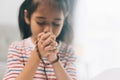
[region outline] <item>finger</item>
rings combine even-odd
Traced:
[[[54,40],[56,40],[56,36],[54,35],[55,34],[51,35],[51,38]]]
[[[45,34],[43,31],[41,34],[40,32],[37,36],[37,41],[40,41],[38,40],[42,37],[41,36]]]
[[[51,46],[55,47],[53,46],[58,46],[58,43],[55,41],[54,41],[49,45]]]
[[[43,57],[47,57],[49,54],[50,56],[50,52],[46,52],[43,56]]]
[[[58,49],[57,46],[48,46],[43,49],[46,51],[52,51]]]
[[[59,51],[60,50],[57,49],[53,50],[53,53],[58,53]]]
[[[55,35],[51,35],[47,37],[51,38],[51,40],[50,39],[45,41],[45,43],[42,45],[45,46],[51,43],[50,42],[56,41],[56,36]],[[47,39],[48,39],[48,38]],[[50,40],[50,41],[49,40]],[[48,42],[48,43],[47,43]],[[45,44],[45,45],[44,45]]]
[[[38,41],[38,45],[43,49],[43,44],[42,46],[43,41],[41,39]]]
[[[40,38],[38,42],[42,45],[44,41],[41,39]]]
[[[41,39],[44,40],[46,40],[51,34],[49,31],[48,33],[44,33],[44,35],[42,35]]]
[[[43,41],[40,39],[45,33],[43,32],[39,34],[38,33],[37,43],[38,41],[41,45]]]
[[[48,46],[43,49],[46,51],[54,50],[52,46]]]
[[[44,41],[42,45],[44,46],[42,47],[45,47],[49,45],[51,45],[49,44],[53,42],[53,41],[50,36],[48,39]]]
[[[60,51],[57,49],[53,50],[49,50],[49,52],[50,54],[57,53]]]

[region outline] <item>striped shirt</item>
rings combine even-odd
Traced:
[[[7,60],[7,69],[3,80],[15,80],[15,79],[23,69],[24,67],[24,63],[25,65],[27,61],[30,56],[31,53],[35,47],[36,46],[32,43],[31,38],[29,38],[19,41],[14,42],[9,46]],[[62,64],[67,72],[73,79],[73,80],[77,80],[76,75],[76,71],[75,62],[76,58],[73,50],[71,46],[69,46],[63,42],[60,41],[58,45],[59,50],[58,53],[59,57],[60,55],[60,60]],[[34,80],[45,80],[46,78],[44,70],[44,64],[42,64],[41,61],[33,77]],[[48,79],[49,80],[57,80],[55,75],[54,70],[52,66],[53,65],[46,65],[45,68]],[[45,58],[43,58],[43,59],[45,63],[49,63],[49,61]]]

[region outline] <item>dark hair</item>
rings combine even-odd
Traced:
[[[69,9],[73,9],[70,3],[70,2],[73,3],[71,2],[75,0],[39,0],[39,2],[35,3],[35,1],[33,0],[25,0],[20,7],[19,12],[19,20],[18,18],[19,23],[19,27],[21,34],[22,39],[24,39],[30,37],[32,34],[30,28],[31,27],[27,24],[26,23],[24,19],[24,10],[26,9],[28,12],[28,16],[26,16],[30,19],[31,16],[33,12],[37,9],[38,5],[41,5],[39,4],[45,1],[50,1],[48,2],[54,1],[55,6],[59,9],[62,10],[63,10],[65,17],[64,25],[63,26],[62,30],[60,34],[57,38],[58,42],[59,40],[62,41],[63,41],[69,44],[72,43],[73,37],[73,32],[72,25],[73,27],[72,23],[72,19],[71,19],[72,17],[70,13],[70,10],[72,13],[72,10]]]

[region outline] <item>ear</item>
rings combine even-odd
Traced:
[[[30,21],[28,17],[28,12],[25,8],[24,13],[24,19],[26,23],[26,24],[30,25]]]

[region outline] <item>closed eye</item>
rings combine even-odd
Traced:
[[[52,25],[57,27],[61,25],[53,22]]]
[[[36,23],[40,26],[44,26],[48,23],[44,22],[38,22]],[[60,24],[53,22],[51,25],[55,27],[59,27],[60,25]]]
[[[46,22],[37,22],[38,25],[42,26],[46,24]]]

